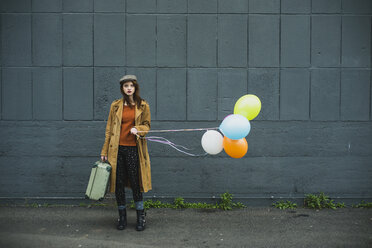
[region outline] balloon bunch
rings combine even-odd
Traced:
[[[219,127],[219,129],[225,137],[222,136],[220,132],[212,130],[207,130],[202,137],[201,143],[203,148],[208,154],[215,155],[219,153],[224,149],[229,156],[233,158],[240,158],[244,156],[248,149],[248,144],[245,138],[249,133],[251,128],[250,121],[258,115],[261,109],[261,101],[256,95],[248,94],[239,98],[234,107],[234,114],[226,116]]]

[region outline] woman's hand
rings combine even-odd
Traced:
[[[130,132],[135,135],[139,132],[138,131],[137,129],[133,127],[130,131]]]
[[[101,156],[101,161],[103,162],[108,160],[108,157],[106,156]]]

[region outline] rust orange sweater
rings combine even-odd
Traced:
[[[135,107],[131,108],[127,106],[124,105],[123,109],[121,126],[120,137],[119,145],[126,146],[136,146],[136,137],[135,135],[130,133],[131,128],[135,127],[134,126],[135,120]]]

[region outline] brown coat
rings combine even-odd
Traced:
[[[112,167],[110,185],[110,191],[111,193],[115,192],[116,180],[117,157],[118,153],[123,106],[123,98],[120,99],[115,100],[111,105],[106,127],[105,137],[105,141],[101,152],[101,156],[107,156],[108,160]],[[139,177],[141,192],[146,192],[152,189],[151,178],[151,172],[150,161],[148,152],[146,139],[142,139],[137,137],[136,141],[138,150],[139,160],[140,168],[139,166],[140,178]],[[151,125],[151,119],[150,108],[147,102],[143,100],[140,106],[136,106],[135,111],[135,128],[139,131],[144,131],[137,134],[144,137],[150,129]]]

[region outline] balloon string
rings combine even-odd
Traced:
[[[141,131],[137,131],[138,133],[147,132],[151,133],[154,132],[175,132],[192,131],[196,131],[211,130],[215,130],[220,128],[218,127],[214,127],[212,128],[205,128],[189,129],[181,129],[165,130],[157,130]]]
[[[203,154],[193,154],[182,150],[177,147],[180,147],[184,149],[189,150],[191,150],[183,146],[179,145],[176,144],[162,137],[152,136],[146,137],[142,137],[136,134],[136,136],[142,139],[146,139],[146,140],[163,144],[171,146],[173,148],[178,151],[187,155],[196,157],[199,156],[203,156],[207,155],[207,153]]]

